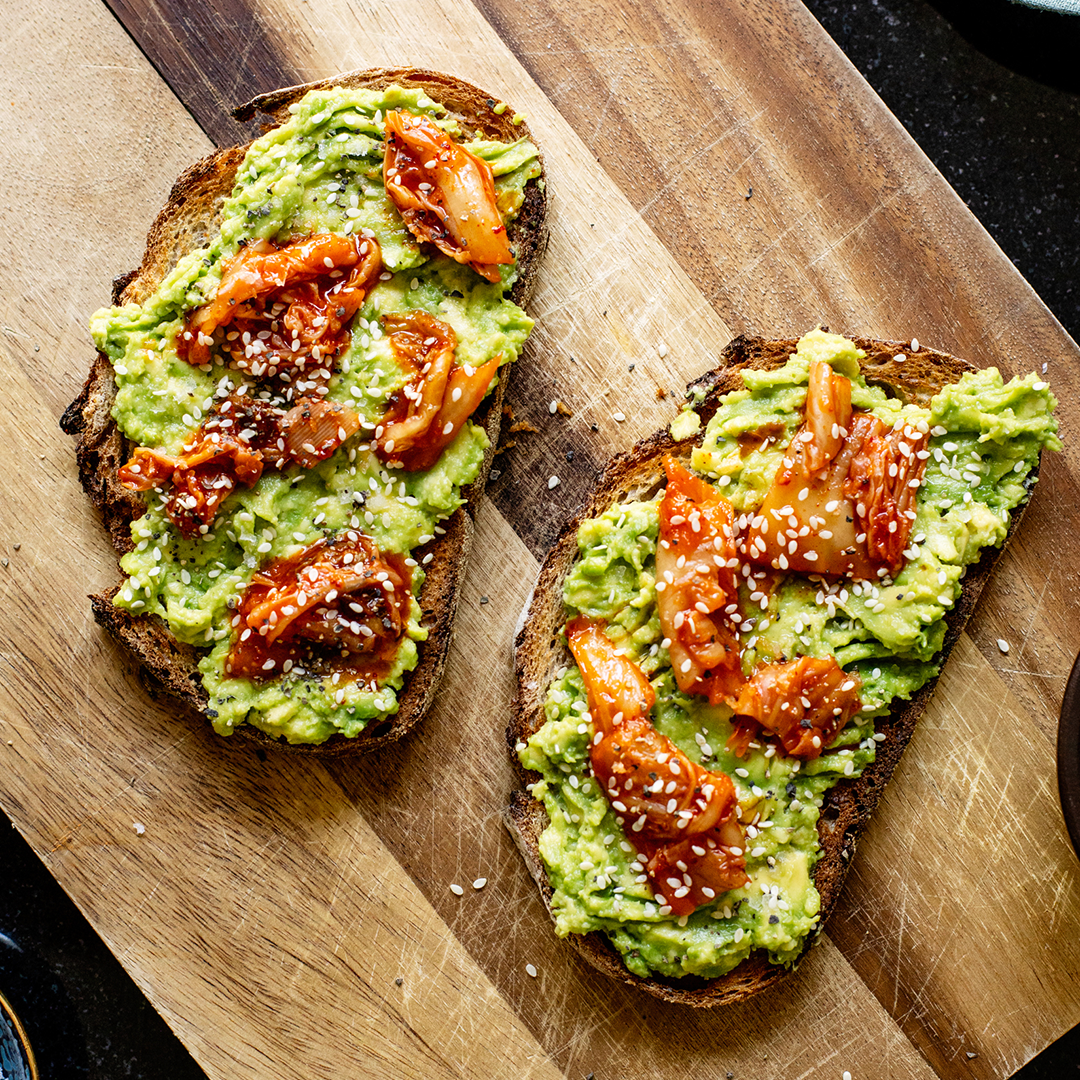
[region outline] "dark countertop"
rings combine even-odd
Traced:
[[[1080,268],[1080,44],[1080,19],[1040,12],[996,0],[935,0],[805,0],[809,7],[1072,335],[1080,338],[1080,293],[1073,287]],[[21,1016],[37,1053],[43,1080],[134,1078],[192,1080],[205,1076],[20,836],[0,817],[0,986]],[[1080,1075],[1080,1031],[1077,1027],[1016,1074],[1016,1080],[1063,1080]]]

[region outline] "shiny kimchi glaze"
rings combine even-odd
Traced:
[[[751,563],[776,569],[877,581],[886,574],[895,576],[902,568],[915,511],[916,494],[924,473],[928,434],[909,426],[891,428],[872,415],[851,409],[851,381],[817,360],[811,366],[805,421],[793,438],[766,497],[740,541],[740,553]]]
[[[377,455],[391,466],[413,471],[430,468],[457,435],[485,396],[500,366],[501,354],[480,366],[455,365],[456,334],[449,325],[421,309],[384,316],[383,323],[394,358],[408,377],[408,382],[391,397],[374,439]]]
[[[257,572],[241,597],[233,621],[233,644],[225,665],[226,675],[265,681],[289,672],[325,675],[339,674],[345,680],[362,682],[374,689],[391,667],[407,625],[411,599],[411,576],[402,556],[380,553],[370,537],[351,529],[332,539],[322,538],[289,558],[275,560]]]
[[[384,161],[384,185],[410,231],[422,242],[428,242],[456,261],[467,264],[493,283],[500,280],[499,266],[515,261],[497,205],[493,174],[489,164],[467,151],[426,117],[403,111],[390,111],[385,118],[386,150]]]
[[[817,758],[833,741],[839,732],[861,708],[859,675],[844,671],[833,656],[822,658],[803,656],[787,662],[758,664],[733,703],[735,731],[728,745],[739,757],[744,755],[751,740],[764,734],[777,737],[787,755],[807,759]]]
[[[135,449],[132,459],[118,471],[119,481],[132,490],[162,489],[166,514],[183,534],[190,537],[211,527],[222,502],[238,485],[254,486],[266,467],[283,468],[294,463],[309,469],[328,457],[359,428],[359,416],[346,407],[317,398],[302,398],[289,411],[236,392],[219,402],[177,456],[146,448]]]
[[[264,240],[248,244],[223,266],[222,279],[213,300],[191,312],[178,338],[179,354],[196,366],[210,363],[214,346],[229,354],[234,366],[258,378],[272,380],[276,389],[287,397],[313,389],[330,377],[334,359],[348,343],[351,319],[379,278],[382,267],[381,254],[375,238],[318,233],[280,248]]]
[[[736,819],[737,802],[733,783],[725,773],[712,772],[689,760],[671,740],[657,732],[647,715],[655,700],[655,693],[641,669],[614,646],[600,623],[577,617],[566,626],[569,645],[583,676],[595,732],[590,749],[592,770],[647,873],[659,903],[670,906],[672,914],[682,916],[746,881],[742,830]]]
[[[659,539],[656,557],[656,584],[659,619],[680,690],[705,695],[715,704],[737,690],[743,681],[737,628],[740,624],[735,523],[732,505],[718,490],[671,458],[665,460],[667,484],[659,509]]]

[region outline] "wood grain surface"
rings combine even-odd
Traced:
[[[0,361],[7,390],[0,417],[7,466],[0,484],[0,803],[211,1077],[689,1077],[1004,1078],[1080,1018],[1080,875],[1057,808],[1052,757],[1057,708],[1080,635],[1075,566],[1080,358],[1071,340],[797,0],[622,5],[610,0],[477,1],[222,0],[193,7],[176,0],[74,0],[60,9],[32,0],[11,17],[0,72],[5,125],[1,195]],[[511,632],[546,546],[605,458],[668,420],[687,381],[705,370],[734,331],[794,336],[820,320],[845,332],[923,341],[1011,373],[1043,367],[1059,396],[1066,451],[1049,459],[1022,531],[1002,561],[870,828],[828,933],[784,989],[718,1013],[689,1013],[602,980],[557,939],[499,818],[513,780],[501,746],[511,689]],[[247,136],[227,111],[254,93],[350,68],[411,63],[452,71],[525,110],[546,155],[553,193],[551,242],[532,309],[539,325],[510,385],[514,414],[537,427],[503,452],[481,516],[447,676],[437,706],[409,740],[369,759],[322,764],[259,753],[171,715],[146,697],[129,662],[94,627],[84,595],[115,580],[113,555],[76,482],[72,448],[55,423],[91,361],[86,317],[108,300],[109,279],[137,263],[147,225],[181,169],[212,146]]]

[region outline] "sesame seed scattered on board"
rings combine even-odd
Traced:
[[[459,884],[453,883],[449,886],[452,893],[457,896],[463,896],[464,890]]]
[[[614,412],[612,415],[614,420],[618,422],[624,422],[626,418],[622,412]]]
[[[1003,639],[997,639],[997,645],[999,649],[1002,654],[1007,654],[1010,648],[1009,643]]]
[[[533,978],[536,978],[538,974],[536,967],[530,963],[526,965],[526,971],[529,976]]]
[[[478,891],[484,888],[487,883],[487,879],[484,877],[480,877],[473,881],[472,885],[474,889]]]
[[[549,490],[553,489],[559,485],[560,481],[559,477],[553,474],[548,481],[548,486]]]

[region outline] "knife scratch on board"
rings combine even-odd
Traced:
[[[865,227],[871,220],[884,212],[902,196],[910,195],[906,187],[902,187],[882,201],[878,202],[864,215],[835,240],[828,243],[825,248],[810,260],[807,265],[808,270],[815,268],[817,264],[829,257],[851,237]]]

